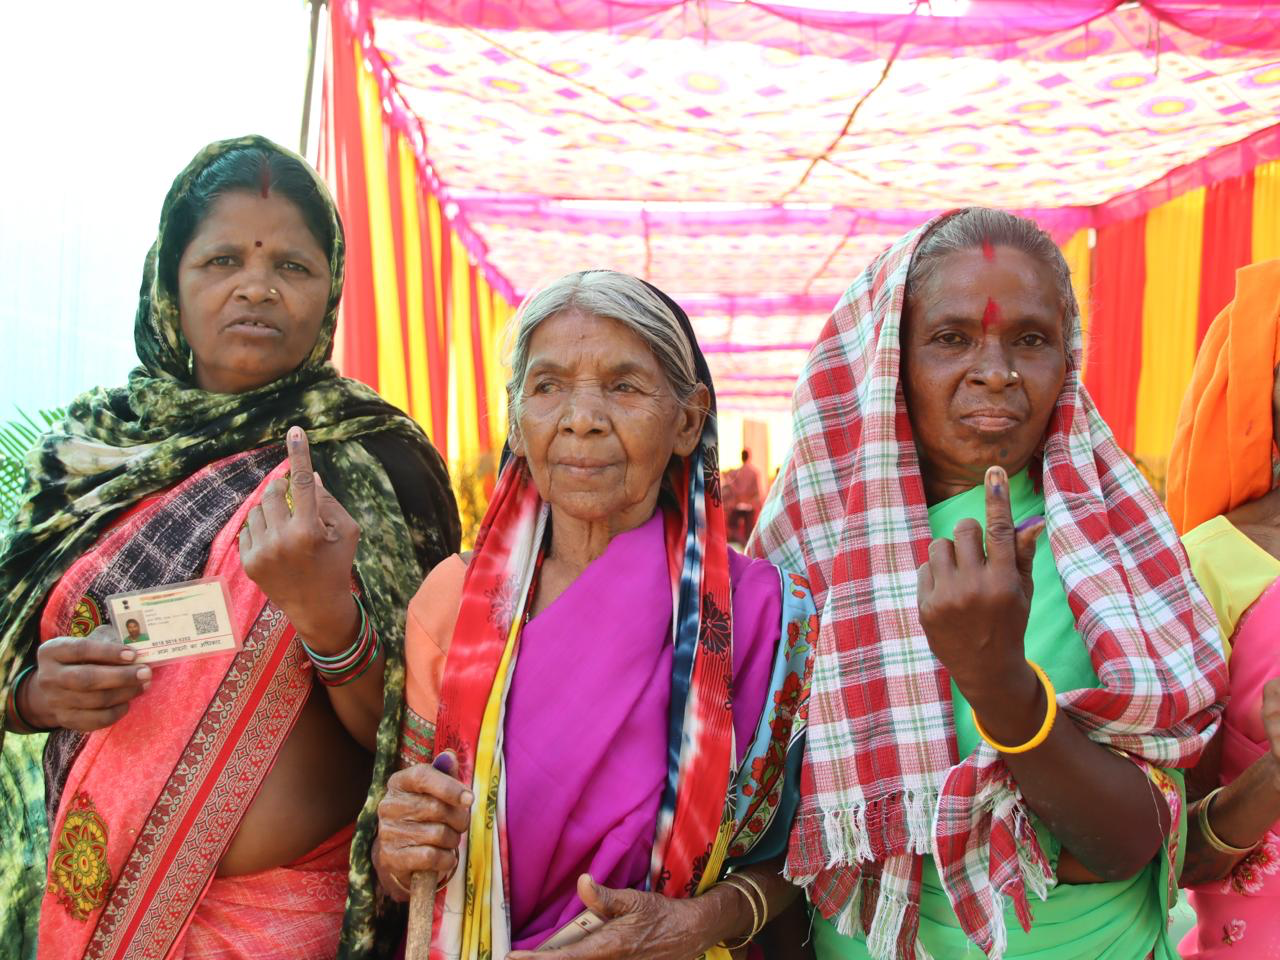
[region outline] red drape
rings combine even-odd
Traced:
[[[1226,179],[1207,188],[1206,192],[1197,337],[1197,347],[1201,342],[1210,323],[1235,295],[1235,270],[1252,262],[1252,234],[1254,175],[1251,169],[1243,175]]]
[[[1143,305],[1146,274],[1145,251],[1146,215],[1099,228],[1094,253],[1094,267],[1087,386],[1102,416],[1111,427],[1123,449],[1133,451],[1135,435],[1137,391],[1142,362]]]
[[[332,36],[333,98],[335,142],[334,156],[338,206],[342,212],[346,243],[346,273],[339,335],[343,337],[343,373],[378,389],[376,322],[371,255],[371,244],[359,107],[357,96],[353,39],[342,16],[334,16]]]
[[[422,317],[410,317],[408,310],[407,283],[406,271],[403,266],[405,262],[405,229],[401,191],[401,153],[396,142],[400,135],[383,125],[383,131],[387,161],[387,173],[390,211],[397,277],[399,311],[402,341],[405,345],[404,356],[405,382],[412,385],[413,379],[408,347],[410,323],[422,323]],[[409,395],[413,396],[412,386]]]

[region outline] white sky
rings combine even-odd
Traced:
[[[121,384],[136,361],[131,334],[144,255],[155,235],[160,205],[172,179],[202,145],[216,139],[256,131],[297,150],[305,79],[308,15],[302,0],[53,0],[6,6],[5,53],[0,59],[0,114],[5,143],[0,152],[0,420],[10,418],[14,404],[29,410],[63,404],[88,386]]]

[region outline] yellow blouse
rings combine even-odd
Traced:
[[[1280,561],[1269,554],[1222,516],[1217,516],[1201,524],[1184,535],[1182,539],[1193,572],[1217,615],[1224,640],[1224,649],[1230,654],[1230,639],[1242,615],[1280,575]]]

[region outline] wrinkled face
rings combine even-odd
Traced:
[[[181,257],[178,269],[178,294],[181,328],[193,352],[196,383],[202,389],[219,393],[242,393],[270,383],[298,368],[316,344],[325,315],[330,288],[329,261],[294,203],[283,196],[232,191],[215,200]]]
[[[708,397],[703,386],[687,408],[681,406],[661,366],[644,340],[618,321],[570,311],[543,320],[530,337],[528,367],[522,384],[518,429],[512,432],[512,452],[526,457],[539,494],[554,507],[582,521],[607,523],[612,530],[628,530],[646,521],[653,513],[664,473],[673,454],[686,456],[696,449]]]
[[[1064,340],[1062,311],[1051,270],[1021,251],[1001,246],[955,252],[941,260],[922,290],[913,291],[903,319],[903,387],[930,503],[979,485],[988,466],[1001,465],[1011,475],[1025,468],[1043,436],[1065,379],[1067,350]]]

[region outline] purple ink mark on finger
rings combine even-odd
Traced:
[[[1028,518],[1015,526],[1016,532],[1021,532],[1033,526],[1038,523],[1043,523],[1045,518],[1039,514]]]

